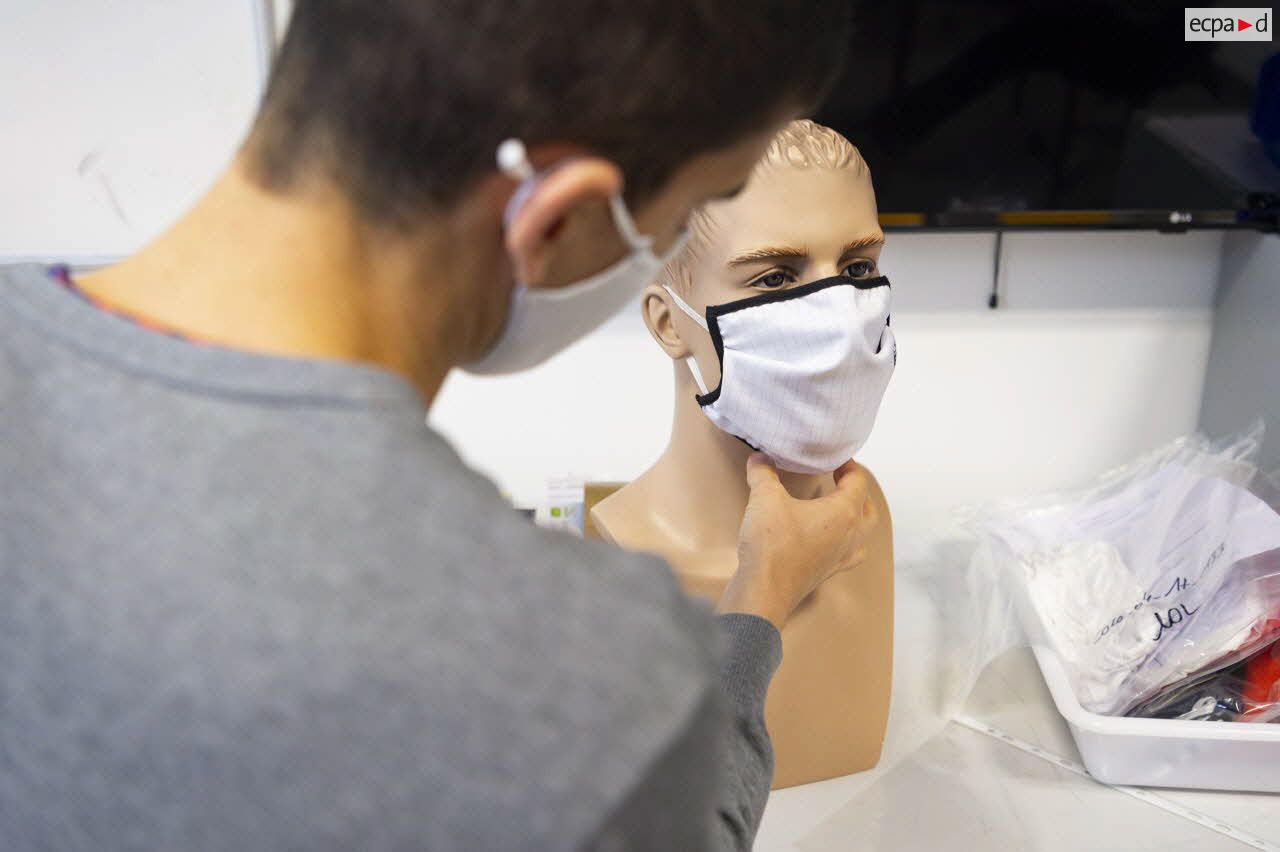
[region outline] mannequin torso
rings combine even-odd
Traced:
[[[892,530],[883,492],[872,477],[869,492],[883,519],[867,544],[867,561],[861,568],[835,576],[820,586],[794,613],[782,631],[784,658],[771,686],[766,705],[766,724],[773,741],[775,760],[774,788],[782,788],[866,770],[878,762],[888,715],[892,666],[893,586]],[[717,430],[701,435],[721,447],[696,446],[699,442],[675,441],[647,472],[594,507],[591,517],[601,536],[625,548],[655,552],[669,562],[686,592],[714,603],[737,567],[736,540],[748,494],[744,472],[747,449]],[[782,473],[782,479],[794,497],[822,496],[835,487],[831,476],[807,477]],[[685,416],[703,417],[695,408]]]

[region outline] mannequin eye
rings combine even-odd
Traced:
[[[752,281],[750,286],[762,289],[769,290],[780,289],[790,283],[791,277],[789,273],[781,271],[773,271],[762,276]]]
[[[867,259],[859,259],[848,265],[844,270],[844,274],[850,277],[857,279],[865,278],[870,276],[875,272],[876,268],[875,262]]]

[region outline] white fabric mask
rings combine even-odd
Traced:
[[[896,341],[889,325],[890,287],[886,277],[860,280],[841,276],[707,308],[705,319],[668,287],[678,307],[709,331],[720,363],[721,381],[709,391],[692,356],[685,360],[701,392],[695,399],[716,426],[768,455],[780,469],[805,474],[829,473],[853,457],[870,435],[880,403],[897,361]]]
[[[462,366],[466,372],[488,375],[511,373],[537,366],[596,329],[636,297],[643,287],[657,278],[661,268],[683,247],[685,234],[661,257],[652,251],[652,238],[639,233],[623,199],[616,195],[608,200],[616,229],[628,246],[628,254],[606,269],[585,279],[557,288],[532,288],[519,282],[513,290],[507,320],[496,342],[479,360]],[[498,164],[505,173],[523,181],[508,203],[504,219],[509,223],[536,185],[538,179],[527,159],[523,145],[517,140],[507,140],[498,150]]]

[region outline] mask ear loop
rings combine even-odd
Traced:
[[[519,138],[508,138],[498,146],[496,154],[497,166],[502,173],[520,184],[508,203],[503,220],[508,224],[527,198],[536,184],[537,174],[528,158],[526,146]],[[609,207],[616,230],[632,252],[652,252],[653,238],[640,233],[620,193],[609,196]],[[659,262],[664,262],[683,246],[684,239],[677,239],[676,243]]]
[[[499,145],[496,152],[497,167],[507,176],[519,181],[527,180],[535,176],[535,172],[528,158],[526,149],[522,141],[516,138],[508,138]]]
[[[640,234],[630,213],[621,195],[615,194],[610,196],[609,203],[612,216],[616,229],[633,252],[652,252],[653,237]]]
[[[653,254],[653,237],[640,234],[632,216],[621,194],[614,194],[609,200],[611,212],[616,228],[633,252],[646,252]],[[681,228],[672,243],[661,256],[653,255],[658,263],[664,266],[678,255],[691,237],[687,228]]]
[[[706,320],[681,298],[675,290],[668,285],[663,285],[678,307],[702,327],[709,332],[709,326]],[[709,390],[703,378],[694,356],[687,356],[684,360],[702,395],[708,394]]]
[[[509,226],[511,221],[527,199],[537,182],[537,174],[528,158],[526,148],[521,140],[514,138],[508,138],[499,145],[496,152],[496,159],[499,170],[507,177],[519,183],[507,204],[503,216],[504,226]]]

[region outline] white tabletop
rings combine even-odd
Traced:
[[[899,573],[894,694],[884,759],[876,770],[772,793],[755,847],[762,852],[789,850],[1019,850],[1224,850],[1280,847],[1280,795],[1158,789],[1160,797],[1218,820],[1227,833],[1210,828],[1072,772],[987,735],[947,720],[936,690],[939,674],[930,665],[945,638],[936,627],[937,592],[923,579]],[[964,714],[1073,762],[1080,759],[1066,724],[1058,714],[1028,648],[1008,650],[987,668],[963,707]],[[1228,835],[1232,832],[1253,836],[1261,845],[1251,845]]]

